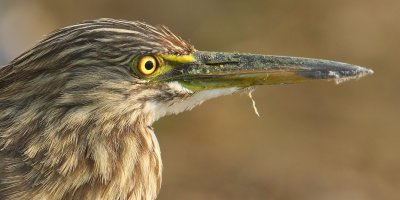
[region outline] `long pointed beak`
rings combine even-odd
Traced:
[[[214,52],[196,51],[193,55],[195,61],[178,65],[172,70],[156,79],[167,81],[178,81],[187,88],[196,91],[208,89],[234,87],[246,87],[258,85],[290,84],[314,80],[334,80],[338,82],[361,77],[373,73],[373,71],[359,66],[338,62],[326,60],[284,56],[275,56],[250,54],[230,53]]]

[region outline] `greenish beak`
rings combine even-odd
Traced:
[[[338,83],[347,80],[361,77],[373,73],[373,71],[362,67],[339,62],[317,59],[294,57],[232,53],[196,51],[193,55],[193,61],[191,62],[177,64],[168,72],[157,77],[158,81],[177,81],[187,88],[193,91],[220,88],[237,87],[241,88],[258,85],[290,84],[314,80],[334,80]]]

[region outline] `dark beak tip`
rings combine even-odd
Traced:
[[[358,66],[358,67],[355,71],[355,75],[358,77],[362,77],[367,75],[371,75],[374,74],[374,71],[370,69]]]
[[[365,69],[364,75],[365,74],[366,75],[370,75],[374,74],[374,71],[370,69]]]
[[[365,76],[374,74],[374,71],[370,69],[358,66],[352,66],[353,69],[349,70],[341,71],[329,71],[328,76],[329,77],[333,79],[337,84],[345,82],[349,80],[358,79],[359,79]]]

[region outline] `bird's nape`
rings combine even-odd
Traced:
[[[155,199],[160,189],[162,165],[158,142],[151,127],[152,123],[163,116],[188,110],[208,99],[230,94],[252,86],[297,83],[306,81],[323,79],[340,81],[360,77],[372,73],[372,71],[358,66],[326,60],[292,57],[199,51],[163,26],[153,27],[144,23],[109,19],[101,19],[70,26],[56,31],[4,67],[0,69],[0,173],[0,199]]]

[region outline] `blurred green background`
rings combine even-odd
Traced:
[[[339,200],[400,199],[400,123],[399,119],[400,85],[399,53],[400,49],[400,1],[392,0],[329,0],[269,0],[223,1],[201,0],[196,1],[174,0],[159,1],[109,0],[84,1],[79,0],[0,0],[0,65],[5,64],[41,39],[44,35],[57,28],[87,20],[104,17],[143,21],[153,24],[165,24],[200,50],[233,51],[323,58],[342,61],[372,68],[376,73],[360,80],[337,85],[332,82],[319,82],[297,85],[259,87],[254,95],[261,117],[256,116],[246,95],[235,95],[212,100],[191,111],[162,119],[154,124],[162,149],[164,165],[163,187],[158,199],[193,200],[233,200],[238,199],[303,200]]]

